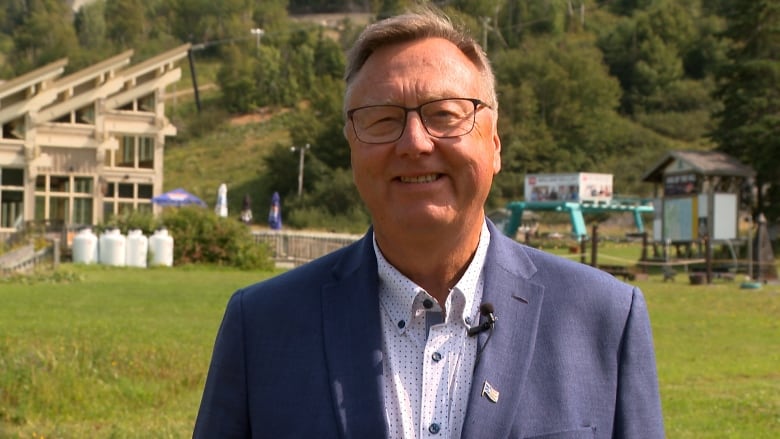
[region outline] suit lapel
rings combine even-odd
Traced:
[[[489,340],[487,331],[480,334],[478,344],[482,351],[474,373],[463,431],[463,437],[488,437],[495,438],[506,437],[519,405],[524,382],[532,359],[544,290],[543,286],[529,280],[536,270],[523,249],[498,232],[489,222],[491,229],[491,241],[485,266],[485,278],[483,301],[493,303],[497,321]],[[499,393],[490,395],[484,394],[485,384]]]
[[[370,233],[347,251],[334,269],[335,282],[322,286],[324,351],[329,372],[333,402],[343,438],[386,437],[384,413],[381,323],[377,290],[378,282],[375,256]]]

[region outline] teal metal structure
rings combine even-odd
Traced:
[[[642,214],[655,212],[652,205],[648,200],[625,199],[614,198],[608,203],[595,203],[568,201],[516,201],[508,204],[507,208],[510,212],[510,216],[505,226],[504,232],[507,236],[514,237],[521,223],[522,215],[525,210],[534,211],[555,211],[569,214],[572,227],[572,235],[577,239],[587,236],[587,230],[583,214],[592,213],[617,212],[632,212],[637,231],[640,233],[644,232],[644,226],[642,218]]]

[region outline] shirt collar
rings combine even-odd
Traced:
[[[410,322],[418,310],[422,308],[421,304],[426,299],[432,300],[435,304],[433,310],[442,310],[436,302],[425,290],[401,273],[385,259],[379,248],[374,234],[372,238],[377,262],[380,285],[379,298],[383,308],[393,322]],[[482,272],[490,240],[490,233],[484,220],[479,241],[474,255],[465,272],[450,292],[446,300],[445,306],[447,310],[446,323],[457,321],[466,327],[471,326],[473,320],[477,313],[482,296]],[[406,328],[399,328],[402,333]]]

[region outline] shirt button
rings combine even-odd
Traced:
[[[423,300],[423,304],[424,308],[429,309],[433,308],[433,304],[432,300],[428,299]]]
[[[442,355],[438,352],[434,352],[432,355],[432,357],[433,361],[438,362],[442,359]]]
[[[440,425],[437,423],[431,423],[428,429],[430,433],[434,434],[438,434],[440,431]]]
[[[466,324],[470,324],[469,325],[473,322],[472,321],[470,317],[466,317],[465,320]]]
[[[405,326],[405,321],[403,320],[399,320],[397,324],[398,328],[403,329]]]

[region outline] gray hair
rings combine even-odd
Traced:
[[[448,16],[439,10],[429,6],[419,8],[414,11],[382,20],[367,26],[347,53],[347,61],[344,78],[347,86],[347,94],[353,80],[370,56],[377,50],[385,46],[428,38],[442,38],[454,44],[477,68],[481,74],[483,81],[483,87],[489,96],[484,97],[492,108],[497,108],[498,103],[495,90],[495,78],[489,61],[484,51],[474,38],[470,36],[466,30],[455,26]]]

